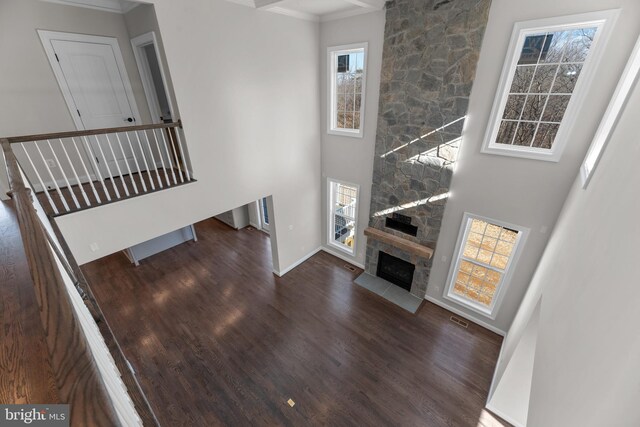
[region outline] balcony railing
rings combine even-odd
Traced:
[[[54,222],[48,219],[25,178],[8,139],[0,139],[5,158],[11,195],[16,211],[25,253],[33,282],[46,344],[60,402],[70,404],[70,424],[74,426],[157,426],[158,422],[94,297],[82,273]],[[17,336],[7,339],[21,339]]]
[[[188,152],[182,134],[182,122],[33,135],[6,138],[20,166],[48,214],[54,216],[65,214],[173,187],[194,181],[188,159]]]

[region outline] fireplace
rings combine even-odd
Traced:
[[[410,292],[415,269],[415,265],[411,263],[398,258],[379,250],[377,270],[377,276],[390,282]]]

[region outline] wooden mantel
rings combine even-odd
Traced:
[[[390,245],[414,255],[424,258],[429,259],[433,256],[433,249],[407,239],[402,238],[397,236],[368,226],[364,231],[365,235],[371,238]]]

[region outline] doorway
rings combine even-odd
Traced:
[[[120,48],[116,38],[39,30],[38,33],[77,130],[114,128],[137,124],[139,114]],[[93,153],[102,153],[104,161],[100,162],[97,157],[87,152],[88,156],[96,158],[99,170],[106,177],[109,170],[128,170],[135,166],[135,157],[140,158],[139,148],[132,148],[124,144],[122,150],[109,150],[110,143],[95,136],[87,139]]]
[[[167,81],[162,62],[162,58],[155,32],[151,31],[135,38],[131,40],[134,53],[143,84],[145,94],[152,118],[153,123],[170,123],[176,119],[168,88]]]
[[[267,199],[266,197],[257,201],[259,213],[260,213],[260,221],[261,229],[267,233],[271,232],[270,231],[270,219],[267,204]]]

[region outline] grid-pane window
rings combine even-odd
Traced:
[[[329,50],[330,74],[330,86],[331,90],[329,106],[329,132],[334,133],[355,136],[362,136],[364,86],[365,80],[366,46],[362,45],[361,47],[335,48]]]
[[[517,63],[513,72],[513,77],[503,112],[499,129],[495,143],[548,149],[552,147],[597,31],[596,27],[585,28],[528,35],[524,40]]]
[[[491,315],[494,311],[500,290],[505,283],[505,279],[510,268],[518,245],[520,244],[523,231],[496,224],[492,221],[467,215],[463,223],[464,227],[459,245],[459,249],[452,273],[448,293],[448,297],[463,303],[485,314]]]
[[[356,185],[350,185],[335,181],[329,181],[329,198],[330,202],[329,219],[329,242],[333,245],[349,252],[353,253],[355,246],[355,238],[356,232],[358,189]]]
[[[487,153],[551,161],[559,161],[562,151],[570,139],[574,126],[579,126],[579,111],[588,100],[588,88],[592,85],[610,34],[616,11],[601,11],[585,14],[544,19],[516,23],[511,40],[483,145],[482,152]]]

